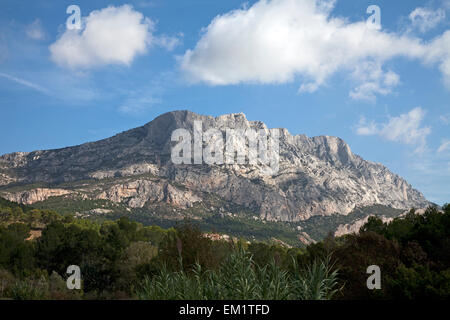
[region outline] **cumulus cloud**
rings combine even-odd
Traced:
[[[422,108],[418,107],[413,109],[409,112],[395,117],[391,117],[388,122],[384,123],[367,122],[365,118],[361,118],[356,127],[356,133],[360,135],[378,135],[388,140],[412,145],[416,147],[415,152],[419,153],[426,150],[426,138],[431,132],[431,127],[422,127],[422,122],[425,115],[425,111]]]
[[[368,28],[365,21],[351,23],[346,19],[330,15],[335,5],[335,0],[261,0],[249,7],[243,7],[215,17],[203,31],[201,38],[192,50],[187,50],[180,60],[180,66],[192,81],[200,81],[212,85],[230,85],[242,83],[255,83],[268,84],[290,82],[297,78],[301,79],[300,92],[314,92],[328,79],[338,71],[343,70],[352,75],[360,75],[364,70],[377,73],[361,78],[350,94],[351,98],[372,100],[376,94],[388,94],[399,82],[399,76],[390,70],[383,70],[383,65],[386,61],[400,56],[420,60],[431,65],[438,63],[446,79],[450,79],[450,50],[447,43],[449,35],[440,37],[429,43],[408,34],[401,34]]]
[[[38,19],[36,19],[30,24],[26,27],[25,31],[28,37],[35,40],[41,40],[45,38],[45,34],[41,21]]]
[[[83,27],[79,30],[67,30],[61,35],[57,41],[50,46],[51,57],[53,61],[62,66],[73,68],[79,67],[86,68],[110,64],[118,64],[129,65],[136,56],[146,53],[149,47],[155,44],[173,48],[176,44],[168,38],[159,42],[157,37],[153,34],[155,23],[148,18],[144,17],[142,13],[134,10],[132,6],[128,5],[124,5],[119,7],[110,6],[101,10],[92,11],[88,16],[82,19],[82,23]]]
[[[410,13],[409,18],[411,22],[413,28],[417,28],[420,32],[424,33],[434,28],[441,22],[445,19],[446,13],[445,15],[445,10],[441,9],[434,10],[427,8],[419,7]]]

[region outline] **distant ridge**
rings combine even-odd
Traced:
[[[352,153],[350,148],[341,138],[326,136],[309,138],[305,135],[292,135],[285,129],[280,129],[280,169],[276,175],[270,176],[261,174],[258,166],[242,165],[174,165],[170,159],[172,131],[179,128],[192,130],[194,121],[202,121],[204,130],[215,128],[225,132],[226,128],[245,129],[249,128],[268,129],[261,121],[248,121],[243,113],[229,114],[216,117],[206,116],[185,110],[165,113],[143,126],[129,130],[103,140],[60,149],[8,154],[0,157],[0,195],[11,200],[30,203],[44,201],[50,197],[80,197],[84,199],[104,199],[131,208],[150,208],[162,204],[172,207],[176,210],[186,210],[198,204],[211,211],[218,210],[210,197],[247,209],[262,219],[277,221],[302,221],[316,215],[349,214],[354,208],[375,205],[383,205],[398,209],[421,208],[429,204],[422,194],[404,180],[380,164],[368,161]],[[34,188],[32,184],[45,184],[40,189]],[[79,181],[90,181],[83,186]]]

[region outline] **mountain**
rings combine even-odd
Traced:
[[[326,136],[309,138],[305,135],[292,135],[285,129],[279,129],[279,171],[267,174],[267,166],[259,164],[228,164],[218,165],[196,164],[174,164],[171,159],[171,151],[175,143],[171,141],[172,131],[183,128],[193,133],[195,121],[202,121],[203,132],[210,128],[219,129],[225,138],[226,129],[255,129],[269,132],[265,124],[259,121],[247,121],[245,114],[231,114],[214,117],[196,114],[189,111],[175,111],[161,115],[145,125],[103,140],[60,149],[7,154],[0,157],[0,196],[13,201],[45,207],[71,208],[79,214],[138,213],[143,216],[177,220],[186,215],[201,220],[217,216],[237,217],[242,216],[261,221],[278,221],[300,224],[314,217],[348,216],[358,208],[381,206],[401,210],[426,207],[429,203],[422,194],[400,177],[378,163],[367,161],[352,153],[350,148],[341,138]]]

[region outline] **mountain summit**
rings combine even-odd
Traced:
[[[249,121],[244,114],[230,114],[214,117],[201,115],[188,111],[175,111],[163,114],[145,125],[103,140],[60,149],[7,154],[0,157],[0,196],[23,203],[43,203],[59,198],[71,201],[104,200],[130,212],[135,208],[154,216],[164,207],[164,216],[179,215],[185,212],[195,215],[195,207],[202,212],[227,212],[237,208],[250,213],[261,220],[295,222],[304,221],[315,216],[347,215],[357,208],[380,205],[403,210],[427,206],[428,202],[420,192],[414,189],[403,179],[380,164],[367,161],[352,152],[349,146],[340,138],[327,136],[309,138],[305,135],[292,135],[285,129],[279,129],[279,171],[272,175],[262,174],[259,165],[224,164],[220,165],[194,164],[175,165],[171,160],[171,150],[175,144],[171,139],[172,131],[182,128],[192,132],[195,121],[202,121],[204,131],[211,127],[220,130],[224,136],[227,129],[256,129],[269,130],[261,121]],[[108,211],[104,205],[99,208],[90,208],[90,212]]]

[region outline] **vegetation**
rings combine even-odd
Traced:
[[[186,221],[166,229],[156,226],[147,226],[124,217],[114,220],[97,221],[60,214],[54,211],[37,209],[0,199],[0,298],[23,299],[298,299],[448,299],[450,295],[450,204],[440,211],[430,206],[422,216],[412,211],[406,216],[385,224],[377,217],[370,218],[359,233],[336,238],[330,235],[321,242],[304,247],[287,247],[268,241],[248,241],[243,239],[213,241],[206,237],[199,226]],[[83,282],[81,290],[68,290],[66,284],[66,270],[69,265],[79,265]],[[366,268],[371,265],[378,265],[381,270],[382,290],[368,290]]]
[[[356,220],[363,219],[369,215],[377,217],[383,217],[392,218],[398,216],[405,211],[381,205],[373,205],[360,208],[356,208],[350,213],[348,215],[336,214],[329,216],[314,216],[303,222],[299,222],[302,229],[314,239],[324,239],[330,231],[333,232],[341,225],[354,223]]]
[[[333,270],[329,259],[315,262],[304,270],[299,270],[297,265],[294,261],[294,272],[291,273],[283,269],[273,260],[268,264],[262,266],[255,263],[251,254],[240,245],[227,258],[217,271],[213,270],[204,271],[199,263],[195,263],[189,273],[184,271],[170,272],[164,264],[161,270],[153,277],[145,277],[142,286],[138,289],[137,294],[140,299],[167,299],[172,300],[176,299],[189,300],[231,300],[235,299],[242,300],[283,300],[287,299],[300,300],[316,300],[331,299],[338,290],[337,270]],[[182,257],[179,261],[182,267]]]

